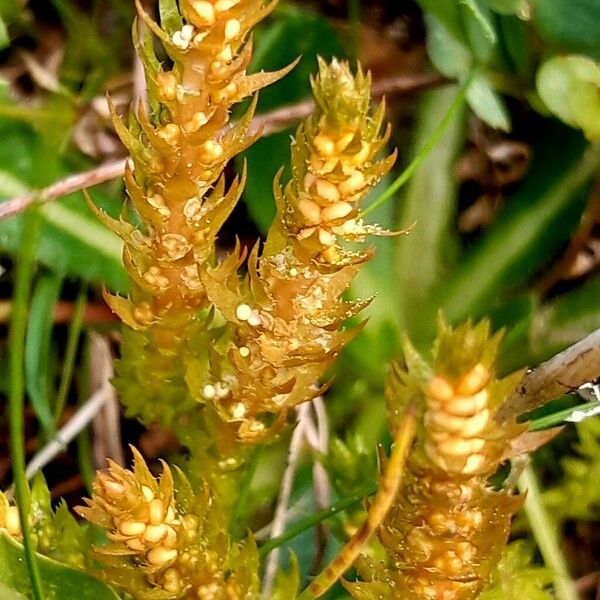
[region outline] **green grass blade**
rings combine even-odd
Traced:
[[[418,344],[432,336],[436,313],[441,310],[450,323],[460,322],[470,317],[478,317],[490,312],[496,302],[523,282],[545,263],[568,238],[579,220],[587,195],[584,189],[600,165],[600,145],[585,147],[582,137],[562,129],[562,151],[557,152],[555,146],[537,148],[537,163],[495,223],[462,259],[459,267],[440,283],[424,307],[417,324],[422,329],[417,337]]]
[[[556,524],[552,520],[543,504],[538,478],[532,466],[528,464],[519,480],[519,490],[526,495],[524,506],[524,510],[545,564],[553,571],[555,596],[557,600],[579,600],[579,596],[572,580],[571,580],[567,564],[559,542]]]
[[[329,506],[299,521],[280,536],[270,539],[259,547],[259,556],[264,557],[273,549],[279,547],[308,529],[317,525],[323,521],[348,508],[358,503],[366,497],[375,493],[377,489],[371,489],[362,494],[357,494],[353,496],[341,499]]]
[[[25,377],[26,387],[32,406],[47,438],[53,436],[55,424],[52,412],[51,399],[53,392],[53,379],[51,354],[52,350],[52,338],[55,306],[59,297],[62,284],[62,277],[52,273],[46,273],[39,278],[34,288],[31,300],[25,344]]]
[[[24,404],[24,379],[23,364],[25,336],[31,282],[35,266],[35,256],[40,225],[40,219],[37,208],[26,212],[17,268],[9,335],[9,374],[10,378],[9,401],[9,415],[10,445],[16,501],[20,512],[24,551],[33,593],[35,600],[43,600],[45,596],[36,557],[28,516],[29,510],[29,491],[25,473]]]
[[[410,234],[395,241],[396,285],[401,325],[409,331],[417,309],[449,263],[448,256],[457,244],[451,233],[456,210],[458,185],[453,174],[453,166],[465,140],[465,105],[460,101],[455,111],[455,117],[448,124],[438,142],[424,159],[407,186],[406,193],[402,201],[399,228],[404,229],[414,224]],[[425,93],[420,107],[415,144],[416,149],[424,146],[429,138],[436,132],[443,117],[451,110],[461,93],[458,88],[451,86]]]
[[[54,421],[58,422],[66,404],[67,396],[72,381],[78,344],[80,337],[87,300],[87,286],[82,285],[76,300],[68,332],[67,341],[60,382],[56,398],[54,410]]]
[[[378,198],[361,213],[362,216],[366,216],[371,213],[395,195],[398,191],[411,177],[423,162],[439,141],[447,127],[454,119],[457,114],[464,104],[467,90],[472,80],[473,73],[470,73],[462,84],[457,95],[446,114],[422,148],[411,162],[382,195]]]

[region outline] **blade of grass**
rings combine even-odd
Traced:
[[[466,78],[461,85],[456,97],[446,114],[430,137],[415,157],[384,193],[378,198],[361,213],[361,216],[367,216],[395,195],[398,191],[411,177],[416,170],[439,141],[447,127],[464,104],[467,90],[475,72],[471,72]]]
[[[92,491],[92,484],[95,478],[96,473],[93,453],[92,438],[89,428],[84,428],[79,434],[76,439],[77,456],[81,474],[89,493]],[[78,410],[81,409],[90,396],[91,343],[91,338],[87,334],[84,343],[83,353],[84,359],[81,366],[77,371]]]
[[[579,600],[579,596],[570,575],[563,553],[561,549],[556,527],[543,504],[538,480],[532,466],[528,465],[524,470],[519,480],[518,485],[520,491],[526,494],[524,509],[535,539],[545,564],[553,571],[555,596],[557,600]]]
[[[59,297],[62,281],[62,277],[53,273],[46,273],[39,277],[34,287],[30,304],[25,342],[25,379],[26,389],[36,416],[42,426],[46,438],[50,438],[55,432],[55,422],[52,414],[51,399],[53,392],[53,367],[51,360],[52,339],[54,310]]]
[[[595,401],[583,403],[540,417],[529,422],[529,429],[532,431],[538,431],[546,429],[569,422],[580,422],[597,415],[600,410],[600,402]]]
[[[401,230],[413,225],[410,234],[394,245],[395,261],[394,291],[403,329],[410,332],[418,307],[451,261],[448,257],[459,244],[452,234],[452,225],[456,210],[458,182],[453,173],[454,164],[465,142],[465,105],[463,102],[455,111],[455,117],[448,124],[436,145],[425,158],[410,180],[401,201],[400,218],[396,226]],[[460,91],[455,85],[424,93],[420,105],[414,145],[417,149],[423,147],[439,127],[440,120],[452,107]]]
[[[240,538],[244,530],[243,519],[247,517],[246,512],[247,506],[251,491],[251,485],[260,459],[262,447],[259,446],[254,449],[244,475],[239,493],[236,501],[233,507],[230,523],[230,533],[234,539]]]
[[[36,208],[26,213],[17,265],[13,307],[9,335],[9,370],[10,378],[9,401],[9,417],[10,445],[16,501],[19,510],[24,549],[34,600],[43,600],[45,596],[38,566],[28,517],[29,491],[25,470],[24,407],[24,380],[23,361],[28,308],[31,283],[35,266],[35,257],[40,226],[40,217]]]
[[[270,539],[260,546],[259,551],[259,555],[261,558],[267,555],[273,549],[281,546],[290,540],[298,536],[305,531],[319,524],[325,520],[335,515],[360,502],[365,498],[374,494],[377,490],[373,488],[352,496],[340,499],[329,506],[299,521],[280,536]]]
[[[82,285],[75,303],[71,322],[69,327],[67,341],[60,382],[55,403],[54,415],[55,425],[57,424],[64,409],[73,376],[77,349],[82,327],[87,298],[87,285]]]
[[[348,18],[350,26],[352,49],[352,54],[355,60],[359,60],[361,49],[361,41],[360,37],[361,31],[360,29],[361,25],[360,21],[361,11],[361,0],[349,0],[348,11]]]
[[[584,206],[582,190],[596,172],[600,163],[600,145],[592,145],[583,150],[577,139],[573,139],[571,148],[557,155],[557,164],[551,166],[541,161],[542,148],[538,148],[538,167],[523,183],[507,207],[489,230],[468,253],[448,279],[440,283],[432,305],[426,308],[430,318],[441,309],[448,320],[454,323],[484,314],[491,303],[508,290],[514,288],[544,262],[548,260],[549,254],[569,236],[569,226],[577,222]]]

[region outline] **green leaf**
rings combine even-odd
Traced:
[[[548,108],[563,121],[572,126],[582,129],[587,138],[592,141],[600,140],[600,64],[586,57],[572,55],[570,56],[556,56],[546,61],[539,69],[536,80],[538,93]]]
[[[466,76],[470,70],[473,62],[472,56],[468,48],[454,37],[437,17],[431,14],[426,14],[425,17],[428,31],[427,40],[427,46],[429,57],[436,68],[444,75],[449,78],[456,78],[460,79]]]
[[[26,386],[34,411],[42,426],[46,435],[50,436],[54,428],[54,421],[51,400],[53,394],[51,354],[54,308],[58,299],[62,283],[62,278],[54,274],[45,274],[40,277],[33,292],[30,308],[25,345],[25,376]]]
[[[557,45],[561,48],[571,52],[585,53],[594,58],[600,59],[600,2],[593,0],[535,0],[533,15],[534,23],[540,34],[546,41]]]
[[[28,598],[22,594],[1,583],[0,584],[0,600],[28,600]]]
[[[512,600],[516,598],[523,600],[549,600],[553,597],[544,590],[552,581],[552,571],[548,568],[538,566],[532,563],[531,555],[532,551],[522,540],[510,544],[504,549],[501,560],[492,573],[492,579],[490,583],[479,596],[479,600]]]
[[[423,162],[410,181],[401,204],[401,216],[398,223],[398,230],[414,225],[409,235],[394,240],[396,265],[394,282],[395,294],[403,329],[410,329],[418,308],[434,284],[450,265],[449,256],[456,247],[457,242],[453,235],[452,228],[457,202],[457,182],[451,171],[465,140],[464,107],[447,128],[442,137]],[[448,87],[425,94],[422,99],[413,147],[419,150],[429,138],[454,101],[457,93],[457,87]],[[436,173],[435,177],[430,176],[432,172]]]
[[[107,585],[82,571],[71,568],[41,555],[36,555],[44,584],[47,600],[118,600],[119,596]],[[26,569],[22,546],[4,534],[0,534],[0,579],[4,588],[15,592],[14,596],[2,595],[6,592],[0,587],[0,596],[2,600],[12,598],[31,598],[28,574]]]
[[[160,18],[161,26],[170,37],[173,33],[182,29],[183,23],[179,9],[176,0],[159,0],[159,6]]]
[[[343,49],[335,31],[324,18],[307,11],[286,8],[276,22],[260,32],[258,36],[251,71],[280,69],[302,55],[302,60],[294,70],[280,81],[261,92],[259,111],[266,111],[309,98],[310,94],[309,76],[317,70],[317,55],[327,59],[333,56],[343,56]],[[248,162],[248,177],[244,198],[251,217],[263,233],[267,230],[275,214],[272,190],[274,176],[282,165],[289,165],[290,150],[289,145],[290,130],[261,139],[237,159],[239,168],[244,157]],[[288,169],[284,177],[290,176]]]
[[[492,44],[496,42],[496,34],[490,20],[491,15],[485,6],[480,6],[477,0],[459,0],[460,6],[464,8],[466,12],[479,26],[483,34]]]
[[[300,576],[298,561],[294,554],[290,558],[290,567],[288,571],[280,569],[277,571],[274,583],[273,590],[270,600],[287,600],[291,598],[295,598],[299,592]]]
[[[8,32],[7,26],[4,20],[0,14],[0,50],[8,47],[10,43],[10,38]]]
[[[419,327],[430,328],[440,307],[450,322],[459,322],[470,316],[476,317],[487,313],[490,304],[518,285],[549,259],[552,255],[568,238],[579,219],[585,205],[586,195],[584,188],[600,164],[600,147],[585,147],[582,137],[566,127],[555,128],[548,125],[546,135],[535,148],[535,158],[530,172],[495,223],[464,257],[455,271],[439,283],[419,321]],[[561,139],[560,152],[547,140]],[[424,339],[433,334],[429,329]]]
[[[42,228],[37,257],[38,261],[58,273],[77,276],[86,281],[104,283],[111,289],[121,291],[127,290],[127,279],[122,264],[122,242],[116,235],[102,224],[90,212],[80,192],[65,197],[41,208]],[[22,225],[21,215],[0,221],[0,248],[12,252],[16,251]],[[93,193],[95,200],[99,197],[99,193]]]
[[[452,35],[455,40],[462,42],[464,38],[464,32],[458,2],[453,0],[441,2],[438,0],[417,0],[418,3],[426,13],[426,19],[428,20],[429,16],[434,16],[437,21]]]
[[[491,58],[497,38],[496,32],[491,20],[492,15],[488,8],[477,0],[451,0],[443,3],[436,0],[418,0],[420,4],[426,12],[425,18],[428,22],[432,16],[445,31],[445,35],[451,38],[456,43],[466,48],[470,48],[479,61],[486,62]]]
[[[499,25],[498,29],[501,40],[499,44],[504,51],[504,58],[506,62],[506,67],[512,71],[518,76],[528,80],[531,67],[532,58],[529,35],[529,31],[525,22],[517,17],[509,15],[501,15],[498,20]]]
[[[481,5],[475,0],[459,0],[461,14],[463,21],[463,26],[468,44],[471,49],[473,54],[479,63],[486,64],[490,63],[496,51],[497,35],[491,21],[492,13],[486,6]]]
[[[529,4],[528,0],[484,0],[485,4],[494,11],[503,15],[526,15],[529,10]]]
[[[471,108],[477,116],[490,126],[497,129],[508,132],[511,127],[509,114],[502,98],[494,89],[487,78],[483,75],[478,73],[474,77],[467,91],[467,100]]]

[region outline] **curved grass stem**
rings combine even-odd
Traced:
[[[41,600],[45,597],[38,565],[36,561],[35,547],[29,522],[29,490],[25,472],[24,393],[24,349],[31,283],[34,273],[37,244],[40,228],[40,217],[37,207],[25,213],[17,265],[13,307],[11,317],[9,336],[9,373],[10,381],[8,403],[10,438],[10,448],[15,486],[15,497],[19,511],[25,556],[34,599]]]
[[[554,579],[554,592],[557,600],[579,600],[579,596],[569,573],[568,567],[561,549],[556,527],[542,502],[538,479],[532,466],[528,465],[524,470],[519,480],[518,486],[520,491],[527,494],[525,499],[524,510],[533,534],[545,564],[552,570]]]
[[[465,100],[467,91],[473,77],[472,71],[463,82],[458,92],[454,101],[451,105],[446,114],[425,144],[415,157],[404,170],[384,192],[370,205],[361,212],[362,217],[366,216],[373,212],[397,193],[402,186],[408,181],[440,139],[449,124],[462,106]]]
[[[84,283],[80,290],[75,303],[72,317],[68,332],[66,349],[65,354],[59,387],[56,398],[54,416],[55,420],[55,424],[57,424],[66,404],[67,396],[72,380],[73,375],[77,349],[83,321],[87,298],[87,287]]]
[[[395,498],[404,474],[406,461],[416,433],[416,415],[415,408],[411,405],[407,410],[396,434],[394,447],[380,482],[378,492],[368,512],[366,520],[333,560],[298,597],[298,600],[313,600],[321,596],[336,583],[343,574],[354,562],[359,555],[361,550],[385,518]]]

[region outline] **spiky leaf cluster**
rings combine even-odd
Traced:
[[[524,600],[549,600],[552,596],[544,590],[552,583],[552,573],[550,569],[532,564],[531,559],[531,552],[525,542],[519,541],[510,544],[505,548],[500,561],[493,570],[490,583],[480,595],[478,600],[512,600],[516,598]]]
[[[276,222],[270,233],[267,248],[273,254],[292,241],[295,253],[303,262],[311,260],[322,268],[360,262],[367,258],[368,254],[349,250],[343,243],[363,241],[368,234],[390,234],[376,226],[366,225],[360,217],[360,202],[368,192],[392,166],[396,156],[395,152],[381,160],[376,159],[389,138],[390,126],[382,133],[385,108],[383,103],[372,113],[370,103],[371,77],[359,69],[355,77],[347,64],[334,59],[330,66],[320,59],[318,75],[311,81],[316,102],[316,111],[298,130],[292,146],[292,179],[282,192],[276,182],[275,190],[278,208]]]
[[[394,155],[380,161],[374,159],[388,137],[379,135],[383,114],[381,106],[374,116],[370,114],[370,79],[360,71],[354,76],[346,63],[332,62],[329,66],[321,61],[319,75],[312,83],[319,110],[300,127],[293,148],[293,178],[286,187],[285,200],[280,196],[279,211],[262,253],[256,246],[249,256],[247,277],[240,282],[237,273],[244,254],[233,255],[216,267],[206,266],[201,275],[208,297],[229,324],[231,333],[224,360],[213,360],[212,380],[195,382],[225,421],[235,423],[241,441],[257,442],[273,434],[286,422],[287,412],[296,405],[321,394],[318,384],[344,345],[357,333],[358,329],[341,330],[343,322],[356,314],[366,305],[365,301],[346,302],[341,299],[367,255],[356,254],[337,244],[336,237],[351,239],[356,231],[358,202],[391,166]],[[315,206],[318,201],[322,210],[321,231],[339,230],[325,246],[322,237],[307,219],[306,206]],[[361,225],[361,238],[370,230]],[[327,157],[316,158],[324,147]],[[314,229],[314,235],[306,236],[307,227]]]
[[[598,488],[596,475],[600,475],[600,418],[587,418],[576,426],[579,440],[576,446],[577,455],[564,457],[561,461],[563,472],[562,480],[544,493],[544,501],[552,513],[554,519],[561,521],[570,519],[587,521],[599,519],[600,492]]]
[[[247,74],[252,49],[248,31],[271,11],[275,3],[258,0],[160,0],[161,27],[152,20],[138,1],[137,8],[147,32],[141,40],[134,34],[137,51],[144,66],[148,90],[148,107],[141,100],[130,114],[127,124],[112,110],[116,130],[132,156],[124,177],[128,195],[141,219],[141,227],[123,217],[119,222],[98,213],[125,241],[124,262],[133,283],[129,299],[107,295],[105,299],[126,325],[121,362],[117,367],[117,385],[128,411],[148,421],[159,420],[169,425],[175,416],[188,412],[195,407],[197,390],[189,391],[186,382],[186,356],[206,344],[207,299],[198,268],[214,257],[216,235],[241,195],[245,174],[227,186],[223,173],[226,163],[253,142],[257,135],[248,132],[256,103],[256,95],[245,115],[234,125],[229,124],[231,107],[282,76],[286,72]],[[154,53],[153,36],[159,39],[170,60],[162,64]]]
[[[57,561],[80,569],[89,564],[89,555],[88,551],[90,542],[87,532],[82,529],[69,511],[65,502],[61,501],[56,509],[52,509],[50,493],[45,480],[40,472],[35,478],[28,500],[29,506],[28,515],[32,536],[37,552]],[[0,493],[0,528],[16,540],[20,541],[22,537],[18,507],[11,503],[4,494]]]
[[[142,600],[193,599],[205,598],[247,600],[258,598],[258,556],[252,540],[238,546],[231,543],[226,532],[226,524],[207,487],[201,486],[199,491],[194,492],[183,474],[177,470],[174,478],[168,465],[164,462],[162,475],[157,479],[151,473],[141,455],[134,449],[134,470],[127,470],[112,462],[107,471],[97,473],[92,498],[86,501],[87,506],[76,509],[79,514],[106,531],[110,543],[94,548],[97,559],[105,565],[101,575],[105,580],[125,590],[135,598]]]
[[[348,585],[354,596],[361,599],[402,597],[408,600],[471,600],[477,598],[490,579],[491,572],[500,559],[509,534],[511,517],[521,505],[521,498],[510,489],[492,489],[488,478],[496,472],[512,440],[524,430],[512,420],[498,423],[495,417],[497,410],[520,381],[521,373],[498,380],[494,375],[494,363],[500,336],[490,336],[489,323],[485,321],[477,325],[466,324],[454,329],[441,325],[430,365],[407,343],[405,350],[406,367],[395,369],[386,390],[391,430],[395,429],[408,403],[414,403],[420,412],[420,426],[400,492],[379,532],[379,538],[389,557],[389,564],[364,562],[362,568],[363,582]]]

